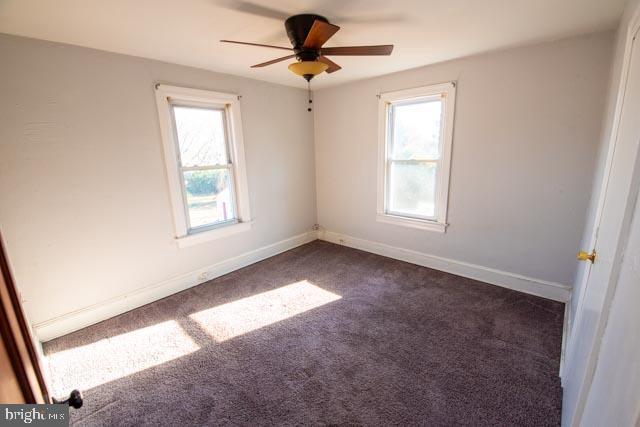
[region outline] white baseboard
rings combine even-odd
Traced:
[[[160,283],[140,288],[134,291],[33,325],[37,337],[40,341],[45,342],[123,313],[189,288],[249,265],[317,239],[317,231],[311,231],[251,251],[200,269],[173,278]]]
[[[559,283],[550,282],[490,268],[401,248],[327,231],[318,232],[313,231],[295,236],[245,253],[240,255],[159,283],[141,288],[131,292],[33,325],[36,336],[42,343],[107,319],[197,285],[319,238],[331,242],[446,272],[562,302],[568,302],[570,294],[570,287]]]
[[[419,265],[511,289],[565,303],[569,300],[571,287],[567,285],[542,280],[469,263],[432,255],[353,237],[323,230],[319,232],[318,238],[327,241]]]

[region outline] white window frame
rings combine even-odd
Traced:
[[[445,233],[448,224],[447,215],[454,119],[456,83],[452,81],[444,83],[384,93],[379,95],[378,118],[378,171],[377,194],[377,221],[397,225]],[[437,160],[435,214],[433,218],[419,218],[391,212],[388,208],[388,182],[390,162],[389,154],[390,140],[390,126],[389,122],[391,107],[394,104],[410,103],[429,98],[439,98],[443,103],[443,119],[441,123],[442,152],[439,160]]]
[[[235,234],[251,229],[251,220],[242,129],[239,95],[160,84],[156,84],[155,89],[168,183],[174,223],[175,240],[181,248]],[[219,223],[211,226],[194,228],[190,231],[180,160],[180,153],[171,106],[176,105],[221,109],[225,110],[227,140],[233,193],[232,197],[234,201],[237,220]]]

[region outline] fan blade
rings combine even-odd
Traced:
[[[220,42],[237,44],[253,46],[272,48],[286,50],[290,51],[294,50],[292,48],[277,46],[262,44],[246,42],[237,41],[229,40],[220,40]]]
[[[325,71],[328,73],[332,73],[341,69],[341,66],[332,61],[328,58],[324,56],[319,56],[318,61],[322,62],[328,65],[330,67]]]
[[[317,49],[321,48],[323,44],[331,38],[340,28],[336,25],[330,24],[320,20],[315,20],[304,42],[303,47],[309,49]]]
[[[393,50],[394,45],[379,45],[375,46],[355,46],[321,48],[321,54],[324,55],[349,56],[367,56],[390,55]]]
[[[291,54],[293,55],[290,55],[272,60],[262,63],[251,66],[251,68],[265,67],[266,66],[295,57],[295,54]]]

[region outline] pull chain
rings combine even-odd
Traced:
[[[309,105],[307,111],[310,112],[312,111],[312,109],[311,105],[313,101],[312,100],[311,95],[310,84],[310,80],[307,81],[308,87],[308,101]]]

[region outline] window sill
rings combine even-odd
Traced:
[[[218,239],[242,232],[247,231],[251,228],[251,222],[241,222],[210,230],[203,231],[175,239],[179,247],[182,248],[189,247],[201,243]]]
[[[377,215],[376,221],[390,224],[431,231],[445,233],[448,224],[427,220],[422,220],[379,213]]]

